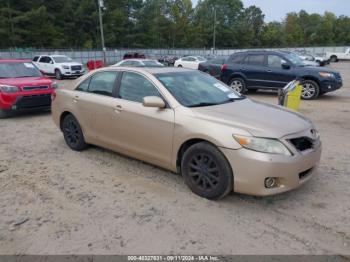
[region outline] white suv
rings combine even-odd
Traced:
[[[58,79],[62,79],[63,77],[74,76],[80,76],[84,74],[85,70],[82,64],[74,61],[69,57],[62,55],[41,55],[39,56],[35,56],[33,60],[34,64],[45,74],[50,75],[54,75]]]

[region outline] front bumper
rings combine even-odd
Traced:
[[[0,109],[11,111],[33,110],[40,109],[49,109],[51,106],[51,97],[52,91],[48,92],[34,93],[29,93],[23,94],[23,92],[20,93],[20,95],[10,94],[4,95],[6,94],[0,94]]]
[[[289,156],[277,155],[262,153],[242,148],[243,149],[233,150],[225,148],[220,148],[223,153],[231,165],[234,177],[234,183],[233,187],[235,192],[258,196],[264,196],[278,194],[297,188],[303,184],[311,178],[319,162],[321,155],[321,142],[318,147],[306,153],[300,153]],[[278,179],[278,186],[273,188],[265,188],[265,179],[269,177],[273,177]]]
[[[342,79],[332,80],[334,79],[326,79],[322,81],[320,87],[322,92],[324,93],[334,91],[341,88],[343,84],[342,81]]]
[[[64,76],[81,76],[85,74],[85,70],[76,70],[78,71],[70,70],[64,70],[63,73]]]

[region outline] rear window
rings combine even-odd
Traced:
[[[33,59],[34,62],[38,61],[39,57],[40,56],[35,56]]]
[[[31,77],[37,77],[41,76],[41,72],[39,70],[33,63],[29,62],[13,62],[11,63],[0,63],[0,78],[10,78]]]
[[[246,56],[246,54],[242,53],[238,53],[240,54],[235,54],[231,55],[228,62],[230,63],[241,64],[242,64],[244,59]]]
[[[253,65],[258,65],[262,66],[264,65],[264,61],[265,57],[263,54],[257,54],[255,55],[247,55],[249,56],[245,59],[246,63],[246,64]]]

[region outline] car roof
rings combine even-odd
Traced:
[[[27,59],[0,59],[0,63],[12,63],[27,62],[32,62],[31,60]]]
[[[127,61],[142,61],[140,62],[149,61],[158,61],[156,59],[152,59],[142,58],[130,58],[132,59],[128,59],[122,60],[122,62]]]

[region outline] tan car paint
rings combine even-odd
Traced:
[[[65,112],[70,112],[77,118],[82,128],[86,142],[110,149],[135,158],[157,165],[175,172],[177,168],[177,159],[180,148],[187,141],[194,139],[205,140],[217,146],[225,156],[231,165],[234,176],[234,191],[255,195],[266,195],[280,193],[297,187],[305,181],[296,182],[295,176],[299,173],[316,166],[320,158],[321,145],[304,155],[293,150],[294,156],[283,156],[257,152],[242,148],[232,136],[239,135],[277,138],[289,148],[293,147],[282,137],[297,135],[304,132],[308,132],[313,127],[312,123],[301,115],[289,112],[282,108],[255,102],[245,99],[222,105],[196,108],[189,108],[182,106],[158,80],[152,74],[159,72],[192,71],[188,69],[168,68],[137,68],[109,67],[94,71],[86,75],[66,88],[57,90],[57,95],[52,105],[52,113],[55,124],[60,127],[61,116]],[[141,103],[134,102],[116,98],[82,92],[74,90],[80,83],[93,74],[102,71],[125,71],[134,72],[142,75],[154,84],[168,105],[166,108],[146,107]],[[279,176],[284,184],[276,189],[264,189],[264,178],[270,176]],[[295,178],[288,181],[287,176]]]

